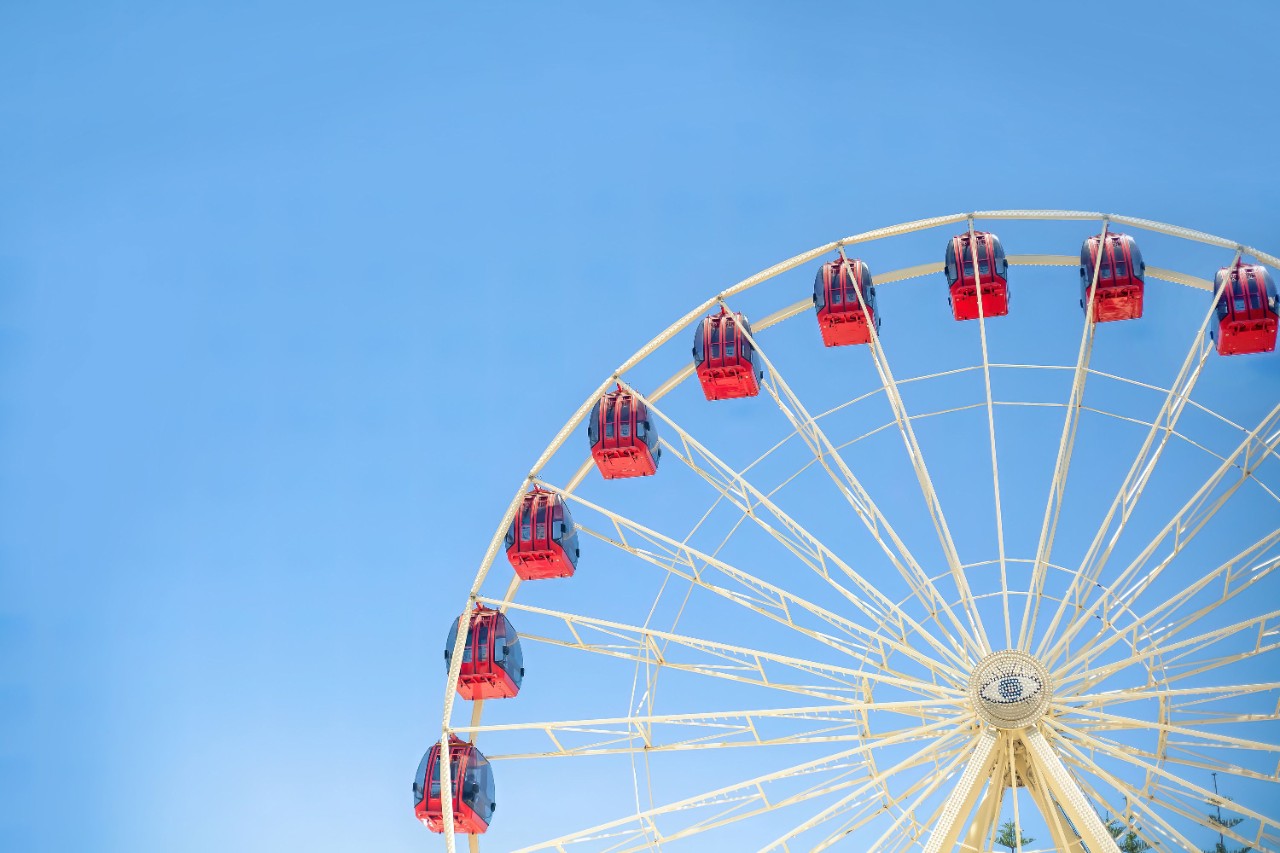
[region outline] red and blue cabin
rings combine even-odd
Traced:
[[[1219,355],[1231,355],[1270,352],[1275,349],[1280,314],[1275,283],[1269,271],[1261,264],[1245,265],[1238,261],[1233,265],[1220,269],[1215,276],[1216,322],[1211,329],[1211,335]]]
[[[661,454],[657,433],[646,406],[632,393],[619,385],[617,389],[602,395],[588,419],[588,434],[593,460],[604,479],[626,478],[652,475],[656,473]]]
[[[881,321],[876,300],[876,292],[870,270],[862,260],[842,257],[822,265],[815,277],[813,299],[823,342],[826,347],[867,344],[870,340],[872,323],[878,334]]]
[[[730,312],[723,306],[719,313],[707,317],[695,328],[693,355],[696,371],[706,399],[710,401],[757,396],[759,392],[759,381],[763,375],[763,369],[758,364],[758,356],[747,337],[751,334],[750,325],[740,312]]]
[[[577,531],[568,508],[557,494],[536,487],[524,496],[505,538],[507,557],[517,575],[523,580],[531,580],[573,576],[579,556]]]
[[[1009,295],[1007,276],[1008,264],[1004,250],[998,237],[990,232],[965,232],[950,239],[946,249],[944,269],[949,288],[949,302],[955,319],[959,321],[979,319],[979,299],[981,299],[981,315],[985,318],[1008,315]]]
[[[1087,312],[1095,269],[1097,273],[1096,293],[1093,298],[1093,320],[1099,323],[1141,318],[1143,312],[1145,265],[1136,241],[1130,236],[1119,233],[1107,233],[1105,237],[1101,234],[1087,238],[1082,245],[1080,257],[1081,308]]]
[[[450,735],[449,751],[453,818],[455,831],[466,834],[480,834],[487,831],[496,806],[494,779],[490,763],[475,746]],[[416,771],[412,786],[415,815],[429,830],[439,833],[444,832],[444,817],[441,792],[440,744],[436,743],[424,755]]]
[[[478,700],[508,698],[518,695],[524,675],[523,655],[519,637],[509,620],[499,611],[478,604],[472,614],[463,651],[456,688],[459,695],[466,700]],[[460,616],[454,622],[447,638],[444,653],[446,672],[450,666],[461,620]]]

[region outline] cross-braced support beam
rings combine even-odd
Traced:
[[[925,853],[949,853],[954,847],[966,820],[973,809],[978,796],[990,777],[996,759],[995,750],[998,739],[996,732],[985,728],[979,735],[973,752],[965,769],[955,787],[947,797],[938,820],[925,847]]]
[[[1117,851],[1118,847],[1093,809],[1081,789],[1038,728],[1031,728],[1023,731],[1022,740],[1026,745],[1031,764],[1049,796],[1063,807],[1076,830],[1085,841],[1091,851]],[[1053,819],[1049,815],[1045,815],[1046,821]]]

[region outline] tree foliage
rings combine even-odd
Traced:
[[[1111,819],[1104,822],[1105,827],[1109,833],[1116,841],[1121,853],[1142,853],[1152,847],[1142,839],[1133,828],[1116,819]]]
[[[995,843],[1008,848],[1013,853],[1019,845],[1028,845],[1036,840],[1031,837],[1021,836],[1020,841],[1019,838],[1020,833],[1013,820],[1005,821],[1001,826],[999,834],[995,837]]]
[[[1244,818],[1240,817],[1221,817],[1220,807],[1216,812],[1207,814],[1209,821],[1217,827],[1229,829],[1243,822]],[[1250,853],[1253,847],[1229,848],[1221,838],[1209,849],[1203,853]]]

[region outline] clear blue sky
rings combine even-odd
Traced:
[[[1280,29],[1280,5],[1159,1],[1121,4],[659,4],[7,3],[0,9],[0,729],[0,848],[15,850],[423,850],[434,846],[408,813],[408,776],[438,725],[440,644],[506,500],[553,431],[610,368],[708,293],[807,247],[878,225],[970,209],[1036,207],[1108,210],[1188,225],[1275,251],[1280,245],[1279,67],[1270,35]]]

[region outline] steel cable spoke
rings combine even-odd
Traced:
[[[992,650],[984,626],[977,610],[944,514],[917,438],[874,322],[867,322],[869,345],[873,361],[924,498],[937,536],[966,612],[972,636],[961,631],[961,639],[968,648],[976,641],[978,658]],[[860,287],[854,287],[855,292],[864,317],[871,317]],[[843,263],[848,261],[842,245],[838,250]],[[955,619],[948,608],[949,617]]]
[[[1027,651],[1034,641],[1035,623],[1039,613],[1040,593],[1045,579],[1064,499],[1066,481],[1069,471],[1082,408],[1085,385],[1088,377],[1096,329],[1095,312],[1100,271],[1109,231],[1109,222],[1104,219],[1085,309],[1084,324],[1066,412],[1047,500],[1029,589],[1019,633],[1018,648]]]
[[[905,633],[895,638],[842,617],[831,611],[736,567],[725,561],[645,527],[621,515],[580,497],[563,492],[548,484],[543,486],[576,503],[602,515],[655,545],[667,549],[671,556],[664,558],[579,525],[583,531],[691,583],[828,645],[834,645],[829,638],[796,625],[790,614],[791,606],[804,611],[859,640],[861,647],[853,650],[841,645],[835,647],[852,656],[863,657],[875,646],[888,646],[957,686],[964,680],[959,671],[921,653],[911,646]],[[741,584],[754,598],[719,587],[707,581],[699,565],[713,570]],[[880,650],[881,668],[888,668],[888,657]],[[867,606],[861,611],[866,615],[877,612]],[[679,562],[688,567],[687,573],[675,567]]]
[[[988,430],[999,567],[1001,583],[1001,603],[1005,637],[1005,648],[1013,648],[1011,621],[1009,609],[1009,593],[1003,521],[1003,510],[1001,494],[991,378],[984,302],[979,258],[973,219],[969,218],[967,223],[969,240],[967,251],[973,260],[973,266],[986,408]],[[965,258],[962,252],[957,261],[962,272],[965,267]],[[993,250],[992,257],[992,274],[994,275],[995,255]],[[987,652],[991,651],[990,643],[984,639]]]
[[[510,603],[511,610],[544,616],[562,623],[572,639],[558,639],[527,633],[522,638],[578,650],[631,660],[643,659],[642,649],[653,650],[659,640],[705,654],[724,662],[717,664],[686,664],[659,657],[655,665],[784,690],[804,693],[838,701],[861,701],[840,693],[860,695],[866,692],[866,684],[873,683],[896,687],[929,698],[961,698],[966,694],[962,690],[879,672],[871,672],[699,638],[692,637],[523,604]],[[829,693],[813,692],[810,688],[771,681],[764,671],[766,662],[830,681],[835,687],[824,687]],[[592,643],[583,638],[580,629],[591,629],[606,639],[623,642]],[[496,604],[496,600],[480,597],[480,603]],[[758,673],[760,678],[749,677],[741,673]]]
[[[815,456],[815,460],[826,472],[889,559],[927,612],[946,614],[956,632],[952,634],[938,621],[944,640],[954,644],[969,639],[964,628],[874,500],[848,466],[843,457],[785,380],[751,333],[744,326],[740,331],[763,361],[768,375],[773,384],[765,386],[778,407]],[[883,540],[882,529],[893,544],[892,550]],[[890,382],[893,377],[886,372]]]
[[[1248,479],[1253,470],[1280,445],[1280,430],[1266,438],[1258,452],[1250,454],[1259,435],[1280,426],[1280,404],[1277,404],[1245,438],[1234,451],[1170,520],[1120,575],[1113,586],[1122,587],[1132,580],[1134,584],[1118,593],[1104,592],[1066,628],[1048,653],[1040,658],[1051,667],[1063,653],[1067,645],[1099,610],[1109,603],[1114,606],[1134,598],[1151,585],[1168,566]],[[1174,538],[1172,550],[1158,565],[1140,577],[1136,577],[1153,553],[1170,536]],[[1230,483],[1223,492],[1210,502],[1211,496],[1230,471],[1238,467],[1241,475]]]
[[[1127,803],[1137,806],[1139,810],[1169,838],[1186,850],[1194,850],[1199,849],[1193,845],[1172,826],[1146,804],[1149,795],[1133,787],[1102,768],[1066,739],[1059,737],[1054,739],[1054,743],[1066,753],[1063,757],[1066,762],[1095,776],[1125,796]],[[1050,725],[1047,730],[1061,734],[1059,730]]]
[[[1176,774],[1158,765],[1145,761],[1124,749],[1113,749],[1105,743],[1084,733],[1068,729],[1057,729],[1068,737],[1073,739],[1114,760],[1129,764],[1142,770],[1149,779],[1155,777],[1169,781],[1200,798],[1205,802],[1211,802],[1219,798],[1213,792],[1189,782]],[[1232,809],[1247,818],[1258,821],[1263,825],[1277,826],[1272,819],[1256,811],[1238,803],[1232,803]]]
[[[1105,640],[1099,642],[1096,637],[1075,653],[1079,661],[1104,654],[1118,642],[1126,639],[1135,652],[1139,641],[1146,640],[1151,644],[1167,643],[1221,606],[1248,590],[1280,567],[1280,556],[1237,570],[1237,565],[1256,553],[1280,542],[1280,529],[1267,534],[1213,570],[1203,575],[1143,615],[1135,617],[1132,627],[1123,631],[1117,631]],[[1161,624],[1156,621],[1168,618],[1183,604],[1210,585],[1221,580],[1222,588],[1218,598],[1177,621]],[[1155,623],[1157,628],[1146,628]]]
[[[759,849],[758,853],[767,853],[780,847],[785,847],[786,843],[834,818],[880,782],[900,772],[950,757],[966,746],[951,747],[949,743],[962,735],[960,729],[947,734],[891,767],[881,772],[864,784]]]
[[[675,431],[685,447],[681,448],[664,439],[661,445],[746,514],[763,530],[782,544],[844,597],[871,618],[890,618],[898,625],[907,625],[953,666],[965,667],[966,663],[951,646],[943,643],[790,516],[742,475],[716,456],[649,401],[633,390],[649,409]],[[833,577],[828,563],[851,581],[865,599],[848,590]],[[786,533],[770,525],[756,513],[757,508],[764,508],[785,528]],[[712,470],[700,466],[693,458],[695,454],[703,459]]]
[[[874,853],[882,847],[897,831],[901,825],[909,816],[913,816],[916,809],[946,781],[973,750],[977,748],[978,739],[975,735],[969,745],[969,749],[963,750],[950,761],[941,771],[936,774],[925,788],[868,849],[868,853]]]
[[[603,832],[626,826],[634,822],[650,821],[661,815],[684,811],[721,801],[728,796],[755,789],[757,793],[744,796],[768,802],[759,787],[774,781],[844,766],[844,762],[866,754],[874,749],[927,738],[931,735],[953,729],[961,717],[940,721],[874,744],[864,744],[817,759],[808,761],[699,794],[640,813],[604,823],[544,842],[521,848],[515,853],[527,853],[531,851],[554,848],[559,849],[576,841],[589,839]]]
[[[1216,307],[1210,306],[1197,330],[1178,373],[1168,390],[1160,411],[1154,419],[1144,440],[1089,546],[1078,573],[1071,583],[1054,615],[1038,648],[1037,656],[1043,658],[1073,597],[1085,596],[1099,580],[1111,553],[1121,536],[1141,497],[1146,483],[1156,467],[1189,399],[1209,354],[1209,348],[1204,342],[1204,335]],[[1118,515],[1120,520],[1113,531],[1112,524]]]

